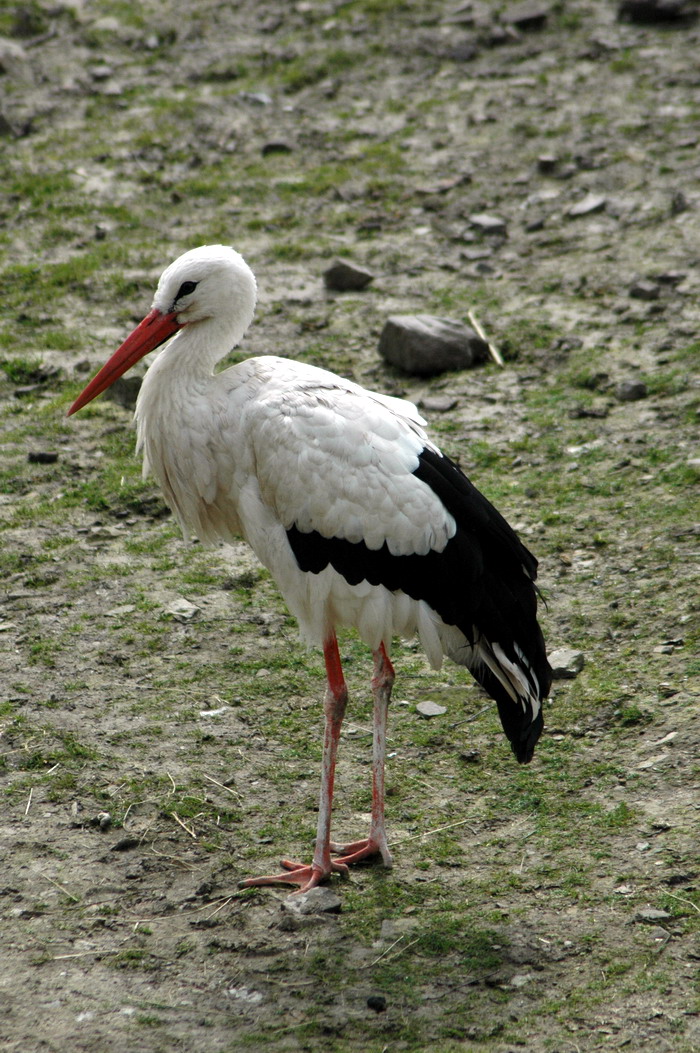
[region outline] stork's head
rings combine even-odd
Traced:
[[[159,346],[184,327],[207,329],[209,335],[219,346],[221,357],[238,344],[252,320],[256,299],[256,283],[254,275],[239,253],[226,245],[200,246],[185,253],[168,266],[160,277],[151,310],[97,374],[68,410],[68,415],[77,411],[102,392],[139,360]]]
[[[227,245],[199,246],[186,252],[167,267],[160,277],[151,308],[164,316],[173,315],[179,327],[211,319],[235,319],[236,326],[244,331],[252,320],[256,297],[256,284],[254,275],[240,254]]]

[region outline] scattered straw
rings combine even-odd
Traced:
[[[243,795],[236,790],[224,784],[203,772],[203,778],[241,800],[243,800]]]
[[[476,318],[471,308],[467,313],[467,316],[477,334],[487,343],[489,353],[494,361],[502,368],[505,364],[501,354],[493,343],[489,341],[483,329]]]

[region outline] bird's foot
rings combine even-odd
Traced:
[[[319,885],[326,880],[332,872],[337,872],[347,875],[348,867],[344,860],[329,860],[328,866],[322,866],[315,863],[308,865],[284,859],[280,862],[285,871],[280,874],[249,878],[240,882],[238,887],[251,887],[283,884],[296,884],[300,886],[293,894],[301,894]]]
[[[376,838],[371,836],[365,839],[350,843],[342,844],[331,842],[330,847],[331,851],[337,858],[333,861],[334,865],[341,864],[348,866],[363,859],[377,855],[381,855],[382,861],[386,867],[391,868],[394,864],[385,838]]]

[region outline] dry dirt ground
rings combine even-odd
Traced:
[[[662,23],[621,20],[612,1],[515,4],[375,0],[214,3],[37,1],[0,12],[0,134],[2,138],[2,568],[0,727],[2,735],[0,1045],[7,1051],[186,1051],[291,1050],[680,1051],[700,1049],[700,885],[698,775],[697,425],[700,221],[700,28],[691,18]],[[273,584],[244,547],[210,553],[184,546],[153,486],[139,481],[127,408],[105,400],[66,422],[68,402],[147,308],[158,271],[182,250],[211,240],[235,243],[259,275],[260,314],[243,350],[299,356],[422,403],[431,429],[513,522],[539,556],[549,645],[582,650],[586,665],[576,678],[556,682],[543,740],[528,770],[513,764],[488,703],[458,670],[430,673],[414,645],[398,643],[388,778],[394,871],[368,865],[332,885],[341,910],[297,916],[280,890],[238,891],[240,877],[274,868],[281,853],[308,854],[314,829],[323,682],[319,657],[303,650]],[[507,363],[419,382],[380,363],[376,340],[387,315],[422,311],[464,319],[472,307]],[[342,641],[354,702],[343,739],[335,823],[340,836],[361,836],[368,813],[368,656],[350,635]],[[320,275],[336,254],[371,268],[376,279],[362,294],[327,294]],[[415,705],[428,698],[447,707],[444,716],[422,721]]]

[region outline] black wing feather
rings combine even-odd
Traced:
[[[502,516],[450,459],[426,448],[419,456],[419,464],[413,474],[431,488],[457,523],[457,530],[442,552],[430,551],[426,554],[392,555],[386,542],[378,549],[369,549],[365,543],[325,537],[317,531],[301,532],[295,525],[287,530],[287,537],[298,564],[303,571],[319,573],[329,564],[353,586],[363,581],[395,591],[400,590],[415,599],[427,602],[447,624],[457,626],[469,642],[498,643],[509,660],[529,673],[535,696],[543,699],[549,690],[551,675],[542,634],[537,621],[536,560]],[[529,761],[542,729],[541,710],[534,719],[529,705],[518,706],[488,667],[469,667],[472,674],[497,703],[503,728],[519,761]]]

